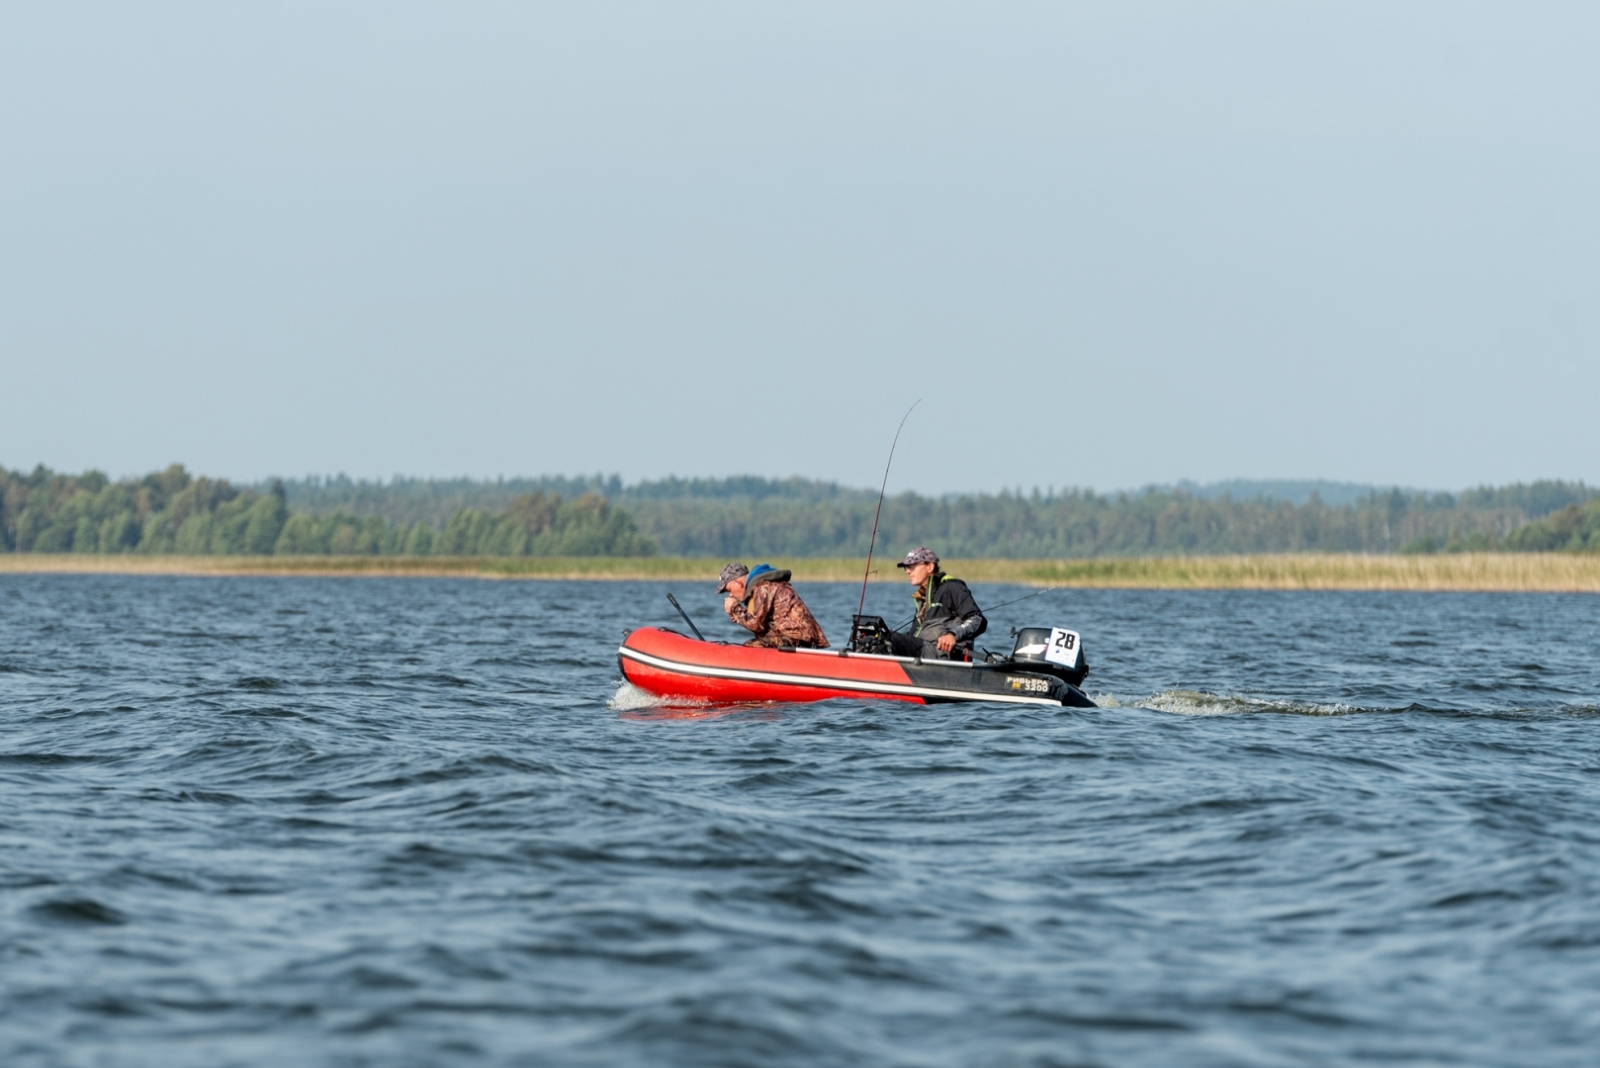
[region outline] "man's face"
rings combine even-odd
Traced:
[[[924,584],[932,574],[936,565],[932,563],[916,563],[905,569],[909,582],[916,587]]]
[[[742,600],[747,586],[747,580],[744,576],[732,580],[728,583],[726,592],[728,596],[738,600]]]

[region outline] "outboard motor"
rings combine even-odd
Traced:
[[[1089,670],[1081,639],[1076,632],[1057,627],[1026,627],[1018,630],[1010,660],[1020,668],[1030,671],[1043,671],[1061,678],[1076,687],[1080,686]]]

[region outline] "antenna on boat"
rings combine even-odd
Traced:
[[[666,596],[669,601],[677,611],[699,640],[705,642],[706,640],[702,634],[672,593],[668,592]]]
[[[903,417],[894,437],[886,466],[874,520],[861,593],[858,605],[857,618],[864,609],[864,598],[870,576],[872,558],[887,481],[899,435],[912,410],[920,403],[920,397],[907,411]]]

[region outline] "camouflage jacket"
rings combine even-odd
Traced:
[[[747,645],[827,648],[828,642],[821,628],[789,581],[790,571],[769,571],[756,576],[754,588],[747,590],[746,599],[733,605],[726,613],[733,622],[751,631],[755,636]]]

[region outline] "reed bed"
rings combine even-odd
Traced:
[[[1129,588],[1583,592],[1600,593],[1600,554],[1550,553],[1465,553],[1437,555],[1282,554],[1246,556],[949,561],[949,572],[974,582],[1005,582],[1045,586]],[[713,581],[724,560],[674,557],[620,558],[588,557],[459,558],[455,557],[308,556],[300,557],[0,554],[0,574],[41,573],[276,576],[388,576],[553,579]],[[792,568],[798,581],[859,581],[863,565],[858,559],[772,559],[774,566]],[[900,571],[875,561],[873,581],[903,582]]]
[[[1465,553],[1434,555],[1289,554],[1206,557],[1100,559],[1053,561],[981,561],[967,572],[973,580],[1029,582],[1034,584],[1086,587],[1244,589],[1579,592],[1600,593],[1600,554],[1538,553]]]

